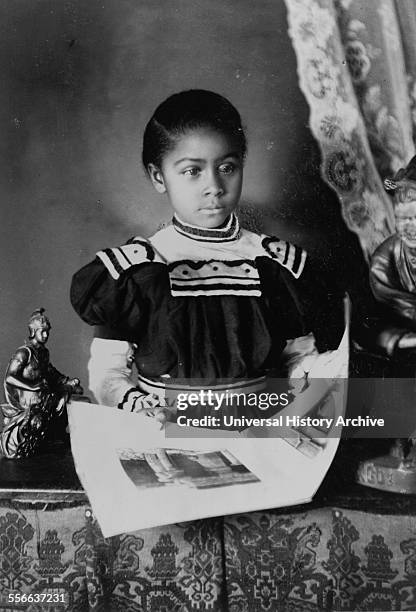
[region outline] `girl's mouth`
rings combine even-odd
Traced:
[[[216,206],[214,207],[205,207],[200,209],[200,212],[204,214],[216,214],[223,211],[225,207],[221,206]]]

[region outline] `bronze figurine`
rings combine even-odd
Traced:
[[[67,402],[72,394],[82,395],[83,391],[79,379],[66,376],[58,371],[50,362],[48,350],[45,346],[49,338],[51,326],[41,307],[32,313],[28,324],[29,336],[25,344],[16,350],[7,367],[4,383],[6,403],[1,405],[4,421],[0,439],[0,449],[7,458],[19,458],[32,456],[39,450],[46,439],[52,439],[54,432],[61,428]]]
[[[370,265],[370,283],[373,294],[379,305],[382,323],[378,330],[376,344],[379,351],[390,359],[391,364],[389,371],[390,377],[415,377],[416,369],[416,156],[414,156],[405,168],[400,169],[393,179],[386,179],[384,183],[387,190],[393,194],[393,202],[396,232],[381,244],[373,254]],[[404,493],[416,493],[416,432],[409,431],[409,438],[395,439],[389,454],[362,462],[358,471],[358,480],[361,484],[385,490]]]

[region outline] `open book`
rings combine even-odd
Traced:
[[[173,423],[163,431],[154,419],[103,406],[79,402],[73,403],[68,407],[72,450],[77,472],[105,537],[149,527],[213,516],[294,505],[310,501],[321,483],[332,461],[338,445],[340,433],[339,418],[345,414],[348,368],[348,323],[339,348],[325,358],[324,371],[296,396],[292,402],[276,415],[282,418],[279,426],[252,426],[240,432],[198,428],[193,434],[181,437],[183,430]],[[296,420],[313,415],[309,421]]]

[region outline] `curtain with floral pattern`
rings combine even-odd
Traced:
[[[297,58],[299,82],[310,108],[310,127],[320,146],[322,157],[322,177],[337,192],[347,226],[358,235],[365,255],[369,257],[377,246],[395,230],[391,202],[383,187],[384,178],[391,177],[414,156],[414,138],[416,134],[416,2],[412,0],[285,0],[288,13],[289,32]]]

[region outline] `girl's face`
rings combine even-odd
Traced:
[[[238,204],[241,194],[243,174],[243,157],[232,138],[221,133],[206,128],[198,128],[190,131],[179,138],[174,148],[165,155],[160,169],[150,163],[149,172],[153,184],[159,193],[166,193],[171,205],[181,220],[195,226],[210,228],[215,228],[222,224]]]

